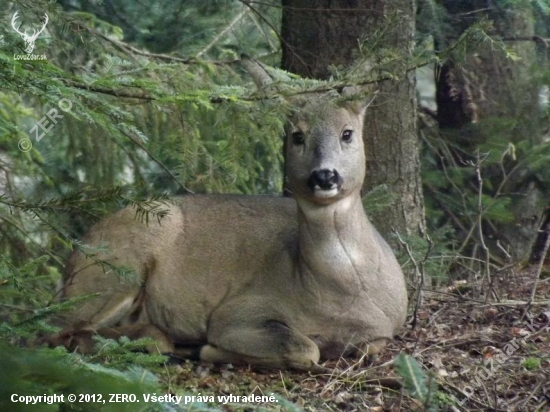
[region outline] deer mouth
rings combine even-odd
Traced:
[[[331,198],[335,196],[339,193],[340,189],[335,183],[334,187],[328,188],[322,188],[318,186],[313,187],[313,192],[314,196],[318,198],[325,199]]]

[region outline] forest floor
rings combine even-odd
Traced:
[[[479,285],[468,285],[465,281],[440,290],[425,293],[424,300],[418,311],[417,323],[414,329],[409,324],[402,334],[383,351],[378,358],[360,362],[347,359],[326,363],[334,372],[324,375],[312,375],[287,371],[258,371],[248,367],[214,366],[187,361],[183,364],[167,368],[161,378],[169,391],[206,395],[267,395],[276,393],[306,411],[421,411],[425,410],[454,411],[550,411],[550,270],[543,271],[537,290],[535,303],[524,318],[525,305],[518,303],[528,301],[532,289],[535,269],[531,268],[518,272],[513,271],[494,277],[492,298],[487,303],[483,298],[473,297],[473,291],[479,290]],[[401,351],[414,356],[438,388],[431,408],[419,403],[400,388],[400,379],[392,367],[393,361]],[[245,404],[222,405],[212,404],[214,410],[239,411],[258,410]],[[295,410],[281,401],[264,404],[260,410]]]

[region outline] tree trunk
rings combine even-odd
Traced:
[[[283,0],[282,31],[283,54],[282,67],[286,70],[309,78],[326,79],[336,70],[344,69],[351,65],[357,56],[359,44],[383,28],[388,31],[379,47],[397,49],[407,55],[412,51],[415,26],[415,2],[411,0]],[[415,77],[412,71],[408,73],[398,73],[400,80],[380,82],[377,100],[368,109],[365,121],[364,136],[367,160],[367,174],[364,188],[368,190],[385,183],[396,199],[381,216],[369,216],[386,239],[394,228],[401,234],[416,235],[424,232],[424,211],[420,177],[420,167],[416,129]],[[391,14],[397,16],[389,28],[387,18]]]

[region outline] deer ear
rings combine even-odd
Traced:
[[[260,89],[272,83],[273,80],[266,70],[263,65],[245,54],[241,54],[241,63],[244,69],[248,72],[258,89]]]
[[[370,88],[366,88],[355,86],[348,86],[343,88],[340,94],[346,99],[343,105],[349,110],[353,113],[361,117],[365,115],[367,109],[374,100],[376,96],[376,92],[372,93]]]

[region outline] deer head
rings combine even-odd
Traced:
[[[27,34],[27,29],[23,33],[19,29],[21,24],[16,28],[16,21],[18,17],[18,10],[13,16],[11,23],[13,28],[17,33],[21,35],[26,44],[25,51],[27,54],[31,54],[33,50],[35,45],[35,41],[39,35],[43,32],[49,20],[48,16],[45,12],[44,19],[43,27],[39,30],[33,29],[33,33],[31,35]]]

